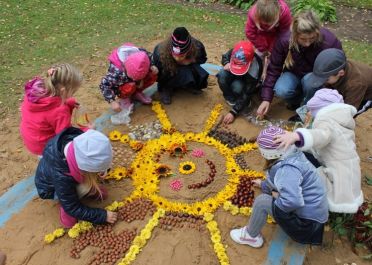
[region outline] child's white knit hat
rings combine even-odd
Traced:
[[[95,130],[89,130],[73,139],[76,161],[79,169],[89,172],[103,172],[110,168],[112,161],[113,157],[112,148],[110,141],[104,134]]]

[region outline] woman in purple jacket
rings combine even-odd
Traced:
[[[262,102],[257,111],[257,115],[264,116],[268,111],[275,92],[276,97],[283,98],[288,104],[288,108],[293,110],[300,106],[301,103],[305,103],[315,94],[315,89],[304,86],[303,79],[306,79],[308,73],[312,72],[313,67],[316,57],[323,49],[334,48],[342,49],[341,43],[334,34],[327,29],[320,26],[320,22],[316,14],[311,11],[306,11],[295,16],[292,23],[291,31],[281,35],[277,40],[272,51],[270,62],[265,80],[263,85],[261,94]]]

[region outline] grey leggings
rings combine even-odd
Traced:
[[[247,229],[248,234],[252,237],[256,237],[259,234],[263,227],[266,223],[268,215],[273,215],[272,212],[272,204],[273,198],[271,195],[265,194],[260,194],[254,201],[252,214],[248,224]]]

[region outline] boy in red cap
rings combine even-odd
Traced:
[[[254,47],[250,41],[241,41],[236,43],[233,49],[230,49],[227,53],[223,54],[221,62],[224,67],[217,75],[219,86],[227,103],[232,107],[229,113],[225,115],[223,122],[226,124],[232,123],[237,115],[246,107],[250,106],[252,96],[257,90],[257,85],[260,79],[262,72],[262,60],[254,51]]]
[[[158,70],[156,66],[151,65],[151,61],[150,59],[151,53],[149,53],[145,50],[130,43],[125,43],[117,49],[114,49],[108,58],[110,63],[108,71],[105,77],[103,77],[100,86],[101,92],[108,103],[110,103],[112,109],[117,112],[120,112],[123,108],[131,110],[133,106],[132,100],[136,100],[144,104],[151,104],[152,99],[144,94],[143,90],[156,82]]]

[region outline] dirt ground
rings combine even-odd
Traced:
[[[16,265],[51,264],[87,264],[95,250],[90,248],[83,252],[81,257],[78,261],[70,258],[69,253],[73,241],[66,236],[50,245],[45,245],[43,241],[44,235],[51,232],[59,226],[57,202],[51,201],[45,201],[35,198],[19,213],[12,217],[0,231],[0,249],[8,254],[8,264]],[[150,240],[133,264],[218,264],[208,233],[190,229],[166,231],[156,228]],[[37,158],[26,151],[19,136],[19,116],[9,116],[0,122],[0,163],[2,164],[0,174],[0,194],[5,192],[18,181],[28,176],[32,175],[37,165]],[[208,87],[202,95],[198,96],[180,93],[175,96],[172,105],[164,107],[172,123],[181,131],[200,131],[213,106],[217,103],[224,104],[223,114],[228,111],[218,87],[215,77],[211,76]],[[229,236],[229,229],[245,225],[247,221],[246,217],[234,216],[222,210],[218,210],[216,216],[222,235],[222,240],[232,264],[261,264],[265,259],[275,225],[267,225],[262,233],[265,239],[264,247],[258,250],[234,244]],[[99,92],[98,85],[107,68],[106,55],[102,55],[96,62],[82,63],[86,81],[75,97],[88,110],[91,120],[97,117],[109,109]],[[324,248],[319,247],[308,250],[305,261],[305,265],[348,264],[355,263],[359,265],[370,264],[353,253],[347,241],[343,239],[336,238],[333,242],[327,240]],[[370,140],[371,132],[372,110],[357,118],[356,139],[358,151],[361,159],[362,176],[372,176],[372,144]],[[132,190],[131,180],[127,179],[118,183],[113,181],[108,184],[110,196],[107,201],[98,205],[103,206],[129,195]],[[212,39],[205,37],[196,31],[194,35],[204,41],[208,54],[208,62],[218,64],[220,59],[220,55],[230,47],[220,44],[217,48]],[[261,128],[254,126],[243,118],[239,118],[229,127],[241,135],[247,137],[255,136]],[[152,121],[157,118],[149,106],[139,106],[132,117],[133,125]],[[286,110],[284,102],[274,101],[270,115],[270,119],[286,119],[294,114]],[[256,151],[248,157],[248,161],[253,167],[260,168],[263,162]],[[372,190],[363,180],[363,189],[366,200],[372,200]],[[142,45],[150,50],[161,40],[154,40]],[[140,230],[146,222],[136,222],[125,226],[130,227],[136,227]],[[120,130],[124,133],[128,132],[127,126],[121,126]],[[221,186],[216,186],[211,188],[211,192],[216,192]],[[326,232],[326,238],[330,238],[330,232]]]

